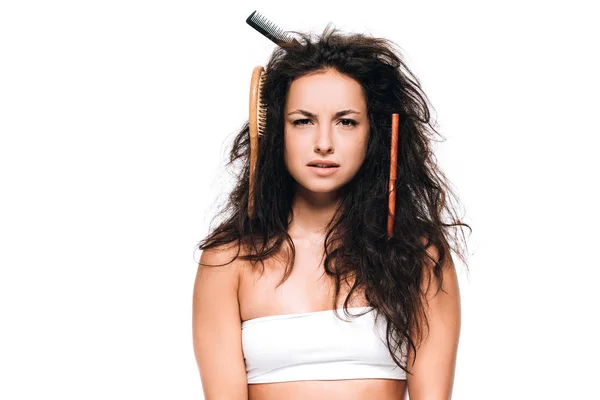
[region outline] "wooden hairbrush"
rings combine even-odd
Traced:
[[[249,126],[250,155],[249,178],[248,209],[248,216],[252,219],[255,215],[255,197],[256,175],[256,165],[258,157],[258,136],[264,136],[266,132],[267,114],[267,109],[262,92],[262,88],[266,79],[267,73],[263,67],[260,65],[254,68],[252,75],[250,89]],[[298,43],[296,39],[292,38],[288,33],[282,30],[266,18],[255,11],[246,19],[247,23],[261,34],[280,46],[285,43]]]
[[[255,214],[254,197],[256,181],[256,166],[258,155],[258,136],[264,136],[266,129],[266,120],[267,110],[262,95],[262,87],[266,78],[266,74],[263,67],[260,65],[254,68],[252,75],[250,89],[249,114],[249,133],[250,151],[248,209],[248,217],[253,218]]]

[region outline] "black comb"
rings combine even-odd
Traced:
[[[286,31],[284,31],[265,17],[261,15],[255,10],[246,20],[247,23],[259,32],[272,41],[278,45],[280,45],[283,43],[298,43],[298,41],[290,36]]]

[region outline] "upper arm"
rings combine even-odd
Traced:
[[[247,399],[247,378],[242,348],[241,331],[241,320],[237,295],[238,279],[238,263],[235,261],[227,265],[219,266],[199,265],[195,281],[193,295],[192,327],[194,351],[200,374],[205,400],[226,399]],[[236,253],[220,249],[208,249],[203,251],[200,260],[200,264],[224,264],[231,260]]]
[[[449,250],[443,265],[442,290],[437,290],[440,286],[423,284],[426,289],[424,305],[429,327],[425,333],[423,341],[417,348],[416,358],[412,354],[407,366],[411,366],[414,359],[414,365],[410,371],[412,375],[407,376],[408,389],[411,400],[444,400],[451,399],[461,322],[460,295],[456,271]],[[433,247],[426,250],[434,259],[438,260],[437,251]],[[424,280],[428,280],[428,272]],[[425,267],[425,271],[431,270]]]

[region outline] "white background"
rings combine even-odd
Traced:
[[[598,118],[599,101],[598,16],[590,2],[514,1],[493,2],[369,1],[270,1],[201,3],[197,1],[14,1],[2,1],[0,12],[0,399],[199,399],[203,396],[191,342],[191,296],[199,253],[194,246],[206,234],[218,197],[223,201],[230,177],[222,170],[230,141],[246,120],[249,83],[253,66],[266,63],[274,45],[247,25],[244,19],[255,9],[285,29],[320,32],[329,21],[341,29],[386,37],[398,43],[434,106],[440,131],[448,140],[436,146],[438,161],[458,191],[474,231],[470,239],[469,275],[462,265],[463,326],[455,379],[454,399],[599,399],[598,286]]]

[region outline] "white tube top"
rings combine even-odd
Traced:
[[[304,313],[278,315],[255,318],[242,322],[242,345],[246,367],[248,384],[311,380],[331,380],[373,378],[406,379],[406,373],[395,364],[389,353],[385,339],[386,319],[382,316],[375,320],[376,311],[371,307],[348,307],[350,317],[346,317],[343,309],[338,309],[339,319],[332,310]],[[366,312],[363,316],[351,317]],[[401,357],[405,365],[406,359]]]

